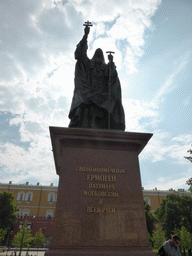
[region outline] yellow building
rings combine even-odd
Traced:
[[[38,185],[29,185],[29,181],[24,184],[13,184],[10,180],[9,184],[0,184],[0,192],[8,191],[9,192],[13,193],[14,197],[15,197],[16,203],[20,210],[19,209],[18,215],[21,216],[40,216],[53,217],[55,214],[55,209],[57,197],[57,191],[58,187],[54,186],[53,186],[52,182],[50,186],[43,186],[38,183],[36,184]]]
[[[151,206],[151,212],[153,213],[160,205],[160,204],[164,198],[165,199],[168,194],[179,194],[180,196],[183,195],[192,196],[192,193],[183,189],[178,189],[177,191],[172,189],[166,190],[157,190],[157,188],[153,189],[155,190],[144,190],[143,188],[143,197],[146,202]]]
[[[38,182],[37,185],[29,185],[29,181],[24,184],[13,184],[10,180],[9,184],[0,184],[0,192],[8,191],[12,193],[15,197],[16,203],[20,210],[19,209],[18,216],[36,216],[55,217],[55,210],[57,198],[57,191],[58,187],[53,185],[53,183],[50,184],[50,186],[40,185]],[[151,206],[151,212],[154,212],[159,206],[163,199],[165,199],[167,195],[173,193],[181,195],[192,195],[190,192],[183,190],[185,189],[180,189],[176,191],[172,189],[165,191],[161,190],[157,190],[157,187],[153,190],[143,190],[143,197],[146,202]]]

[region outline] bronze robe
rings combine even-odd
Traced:
[[[75,59],[77,60],[75,70],[75,86],[69,117],[71,120],[69,127],[89,128],[100,129],[108,129],[108,119],[110,114],[110,129],[119,130],[125,130],[125,120],[124,111],[121,100],[121,90],[120,83],[116,69],[116,68],[113,62],[105,63],[103,57],[103,62],[100,67],[96,67],[94,57],[90,60],[87,56],[87,41],[85,35],[77,46],[75,53]],[[109,71],[111,75],[110,92],[110,100],[109,97]]]

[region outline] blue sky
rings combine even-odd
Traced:
[[[75,47],[83,35],[83,23],[88,20],[93,21],[89,37],[88,57],[92,56],[95,49],[101,47],[104,52],[111,50],[115,51],[114,60],[117,67],[121,83],[123,104],[126,118],[126,131],[153,133],[153,137],[140,155],[140,163],[142,186],[146,189],[176,189],[180,188],[189,189],[185,183],[192,175],[192,164],[183,158],[188,155],[187,150],[191,148],[192,140],[192,39],[192,0],[118,0],[97,0],[55,0],[19,1],[1,1],[0,6],[0,56],[1,60],[0,79],[0,129],[0,182],[7,183],[11,181],[19,184],[28,181],[31,185],[39,182],[44,185],[52,183],[58,185],[58,176],[56,175],[49,133],[49,126],[67,127],[69,122],[68,115],[74,88],[74,69],[75,65],[74,54]]]

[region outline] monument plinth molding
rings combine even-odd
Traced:
[[[141,133],[135,133],[111,130],[98,130],[90,129],[70,128],[50,127],[50,131],[55,162],[56,170],[59,177],[59,181],[54,231],[52,243],[50,249],[46,252],[46,256],[66,255],[71,256],[81,256],[85,255],[98,256],[112,255],[149,256],[156,255],[149,247],[146,225],[138,156],[153,134]]]

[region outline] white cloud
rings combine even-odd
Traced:
[[[28,78],[33,78],[40,73],[43,72],[46,67],[50,65],[49,63],[51,56],[58,57],[61,53],[67,55],[69,51],[73,49],[75,44],[71,44],[71,41],[77,41],[81,31],[73,33],[73,29],[66,22],[70,20],[73,21],[73,28],[77,25],[80,19],[79,15],[71,5],[67,5],[65,8],[70,18],[66,16],[62,9],[55,6],[53,1],[41,1],[32,1],[28,2],[18,1],[10,4],[9,2],[4,1],[1,5],[1,13],[0,18],[2,39],[0,44],[2,61],[4,64],[1,70],[0,78],[10,81],[16,78],[20,78],[25,75]]]
[[[123,104],[126,115],[126,131],[143,132],[149,132],[148,128],[149,123],[151,127],[155,128],[158,122],[161,120],[159,116],[158,109],[158,105],[154,104],[154,102],[146,102],[137,100],[133,100],[123,99]],[[146,122],[141,122],[143,121],[144,118]]]
[[[189,169],[189,170],[182,174],[173,176],[169,176],[169,174],[165,177],[160,177],[155,180],[156,181],[150,182],[146,187],[145,185],[145,189],[151,189],[152,187],[156,188],[155,187],[159,190],[167,190],[171,189],[171,188],[175,190],[182,189],[188,190],[189,188],[189,187],[186,183],[186,181],[191,177],[192,171],[192,169]]]
[[[171,73],[167,79],[166,79],[165,83],[162,84],[156,95],[154,99],[154,101],[162,100],[165,96],[175,88],[175,86],[174,84],[176,76],[182,71],[189,61],[189,58],[191,54],[191,52],[187,52],[184,56],[181,56],[181,57],[177,59],[177,61],[174,66],[174,70],[172,74]]]
[[[174,137],[169,133],[155,130],[153,136],[146,147],[141,155],[140,159],[147,159],[153,161],[151,162],[165,161],[166,159],[170,159],[175,163],[181,165],[188,165],[188,161],[183,158],[187,155],[187,151],[190,147],[190,144],[192,140],[192,134],[182,134],[176,137]]]
[[[49,138],[41,137],[38,142],[33,142],[28,150],[23,149],[22,147],[16,146],[11,143],[7,143],[3,145],[0,145],[1,150],[0,153],[1,165],[4,167],[1,176],[1,182],[8,182],[8,180],[14,180],[15,183],[22,181],[26,181],[26,179],[33,179],[38,180],[46,184],[52,180],[57,178],[54,167],[53,159],[51,151],[50,142]]]

